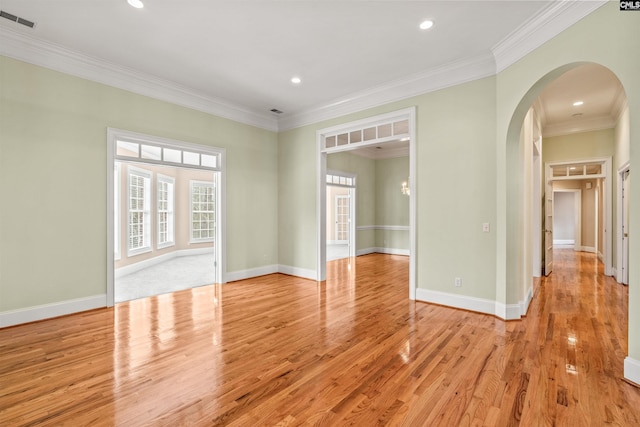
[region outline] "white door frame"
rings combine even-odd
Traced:
[[[349,242],[348,240],[349,248],[349,257],[356,257],[356,228],[357,224],[356,205],[357,175],[341,171],[330,170],[332,171],[327,171],[327,175],[350,178],[352,185],[331,184],[327,184],[326,187],[330,186],[348,188],[349,202]]]
[[[574,195],[574,250],[579,252],[582,248],[581,238],[582,224],[581,226],[582,220],[582,189],[553,189],[553,220],[556,221],[556,208],[555,193],[573,193]],[[555,226],[553,225],[554,239],[556,230]]]
[[[623,266],[623,255],[625,248],[623,234],[624,234],[623,225],[624,227],[623,220],[624,220],[623,213],[623,196],[624,174],[630,171],[630,162],[626,161],[618,170],[617,177],[617,216],[617,232],[616,245],[617,249],[616,272],[616,281],[619,283],[625,283],[625,275],[628,283],[628,272],[624,275]]]
[[[226,153],[224,149],[200,145],[113,128],[107,128],[107,266],[107,306],[111,307],[115,305],[114,237],[114,171],[116,162],[124,161],[208,170],[219,173],[216,200],[216,213],[215,264],[216,270],[215,275],[217,283],[226,283],[226,179],[225,175]],[[174,163],[148,159],[141,155],[142,150],[138,154],[140,158],[129,158],[121,159],[116,154],[117,140],[123,140],[139,144],[165,148],[190,151],[202,154],[209,154],[218,158],[219,163],[215,169],[206,166],[202,159],[202,166],[197,166],[187,163]]]
[[[316,155],[317,165],[316,186],[317,262],[317,281],[326,281],[326,193],[327,153],[332,152],[350,151],[365,146],[377,144],[383,141],[393,141],[393,137],[385,138],[345,145],[328,150],[324,147],[324,143],[326,134],[340,132],[349,133],[350,130],[371,126],[375,126],[379,123],[394,120],[408,120],[408,130],[407,135],[410,145],[409,161],[410,165],[409,179],[410,197],[410,229],[409,298],[415,301],[417,284],[416,261],[417,256],[416,247],[416,229],[415,225],[416,209],[416,151],[415,106],[405,109],[319,130],[316,133]]]
[[[533,206],[532,223],[532,242],[533,246],[532,255],[532,272],[534,277],[541,277],[543,272],[542,257],[542,252],[543,242],[541,230],[542,218],[542,175],[542,137],[538,137],[534,142],[533,155],[533,167],[532,171],[533,175],[532,208]]]
[[[607,276],[613,276],[613,254],[612,249],[613,245],[611,232],[613,225],[612,217],[613,205],[613,184],[612,161],[612,157],[600,157],[598,158],[591,158],[552,162],[545,162],[545,183],[549,180],[557,181],[564,180],[596,179],[601,178],[605,180],[602,183],[604,190],[604,228],[603,232],[604,236],[604,274]],[[564,177],[553,177],[551,171],[552,166],[576,164],[581,163],[601,163],[603,169],[599,175],[583,175]]]

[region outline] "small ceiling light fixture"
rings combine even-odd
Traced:
[[[300,77],[295,76],[291,78],[291,83],[295,85],[297,85],[301,84],[302,81]]]
[[[135,8],[140,9],[144,7],[144,5],[142,1],[140,0],[127,0],[127,3],[131,6]]]
[[[433,27],[434,23],[432,20],[426,20],[422,22],[421,22],[419,26],[419,27],[421,30],[425,30],[429,29]]]
[[[585,103],[582,101],[576,101],[573,103],[573,107],[574,105],[575,107],[583,105]]]

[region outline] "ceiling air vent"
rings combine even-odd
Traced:
[[[9,13],[5,11],[0,11],[0,17],[4,18],[25,26],[32,28],[35,26],[35,23],[31,21],[22,18]]]
[[[281,114],[284,112],[275,108],[272,109],[270,111],[277,114]]]

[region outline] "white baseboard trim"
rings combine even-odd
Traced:
[[[533,297],[533,287],[531,287],[527,293],[526,297],[525,295],[525,300],[520,302],[520,317],[522,316],[526,316],[528,309]]]
[[[605,262],[604,257],[604,255],[600,252],[598,250],[598,252],[597,256],[599,260],[603,263]]]
[[[376,248],[372,247],[369,248],[359,249],[356,251],[356,256],[360,256],[369,254],[374,253],[376,252]]]
[[[369,225],[367,226],[360,226],[356,227],[357,231],[372,230],[377,230],[398,231],[408,231],[410,230],[410,226],[397,225]]]
[[[416,288],[416,300],[456,308],[463,309],[486,314],[496,315],[496,305],[495,301],[485,299],[430,290],[420,288]]]
[[[461,295],[447,293],[417,288],[416,291],[416,300],[445,306],[454,308],[467,310],[480,313],[492,315],[504,320],[513,320],[520,319],[524,306],[528,308],[529,302],[524,302],[517,304],[504,304],[494,301],[486,299]],[[527,296],[527,301],[532,300]]]
[[[640,385],[640,361],[634,359],[627,356],[624,361],[624,378],[635,383]]]
[[[379,253],[395,255],[399,255],[410,256],[410,250],[406,249],[387,248],[381,247],[371,247],[369,248],[360,249],[356,251],[356,256],[366,255],[373,253]]]
[[[376,247],[374,251],[374,252],[386,254],[396,255],[400,255],[409,256],[410,254],[410,250],[406,249],[386,248],[380,247]]]
[[[269,266],[264,266],[250,269],[231,272],[226,273],[225,281],[229,282],[247,279],[260,276],[271,274],[279,272],[279,265],[267,265]]]
[[[596,251],[595,247],[586,246],[582,246],[581,249],[581,251],[591,253],[596,253]]]
[[[495,311],[494,315],[499,318],[505,320],[517,320],[521,319],[522,306],[523,302],[515,304],[504,304],[499,302],[495,302]]]
[[[146,268],[148,268],[161,263],[166,262],[177,257],[201,255],[211,253],[213,253],[214,249],[213,247],[208,248],[188,249],[178,250],[170,252],[142,261],[119,268],[114,271],[114,278],[117,279],[136,272]]]
[[[69,300],[8,311],[0,313],[0,328],[26,323],[62,316],[103,307],[107,307],[107,298],[106,294],[102,294],[93,296]]]
[[[554,239],[553,241],[553,245],[575,245],[575,240],[567,239]]]
[[[280,273],[289,275],[317,281],[318,275],[316,271],[302,268],[295,267],[284,265],[278,265],[278,272]]]

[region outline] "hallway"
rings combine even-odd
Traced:
[[[507,322],[488,316],[407,299],[408,257],[376,254],[329,262],[326,283],[277,274],[220,285],[212,285],[121,303],[116,306],[0,330],[0,425],[70,425],[123,426],[161,425],[228,426],[304,425],[511,426],[635,426],[640,424],[640,389],[621,380],[626,347],[628,288],[602,275],[602,266],[592,254],[557,249],[554,273],[539,284],[526,319]]]
[[[522,410],[532,422],[523,425],[537,425],[541,420],[558,425],[579,425],[584,426],[610,424],[628,426],[640,424],[640,390],[623,381],[623,361],[627,354],[628,288],[603,275],[604,267],[595,254],[575,251],[571,249],[554,249],[554,270],[550,276],[543,278],[528,313],[527,317],[514,332],[524,334],[522,344],[526,346],[526,352],[522,356],[522,378],[528,382],[526,401],[529,411]]]

